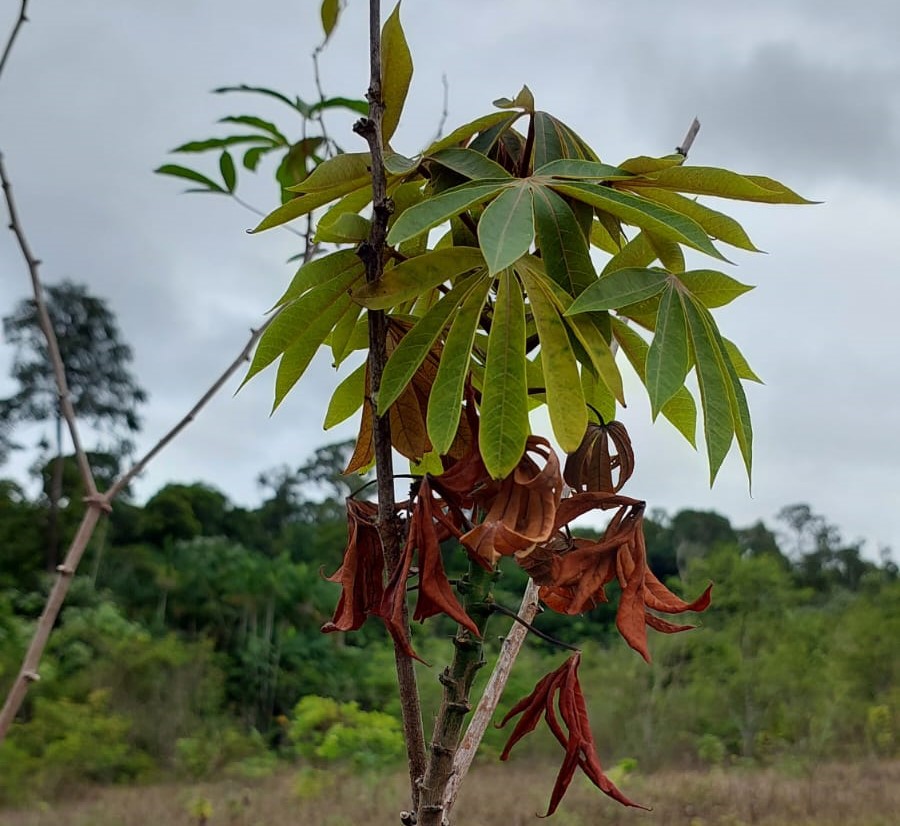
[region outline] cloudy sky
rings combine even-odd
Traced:
[[[766,385],[748,388],[757,432],[752,497],[735,450],[710,491],[706,463],[663,420],[654,426],[635,384],[624,420],[632,432],[640,469],[626,491],[655,507],[717,509],[740,525],[772,517],[783,505],[806,501],[852,538],[866,538],[872,556],[885,544],[900,550],[900,339],[894,325],[900,294],[896,247],[900,212],[900,68],[900,3],[884,0],[775,0],[744,3],[607,0],[457,0],[453,3],[406,0],[402,15],[417,67],[395,148],[412,155],[430,139],[441,116],[443,73],[449,81],[449,127],[490,111],[492,99],[530,85],[539,105],[573,126],[611,163],[635,154],[667,154],[678,144],[695,114],[703,123],[690,161],[776,177],[823,206],[785,207],[724,204],[768,255],[740,255],[732,275],[759,288],[718,314],[724,331],[739,343]],[[135,370],[150,394],[140,445],[146,448],[185,411],[235,354],[290,277],[298,239],[283,231],[246,235],[255,218],[228,199],[182,194],[178,182],[151,174],[172,146],[217,133],[217,118],[250,112],[278,119],[286,131],[300,128],[282,111],[254,100],[210,95],[212,87],[240,83],[267,85],[314,100],[310,54],[321,36],[316,0],[161,0],[152,4],[135,0],[31,0],[30,17],[0,82],[0,143],[26,228],[47,280],[78,279],[109,301],[136,356]],[[272,374],[262,374],[236,397],[225,391],[141,479],[137,494],[147,496],[168,480],[212,482],[242,505],[257,502],[256,474],[282,462],[298,464],[319,444],[353,435],[352,425],[325,434],[320,427],[334,378],[328,362],[322,359],[271,419]],[[322,60],[323,84],[328,95],[361,96],[367,84],[366,3],[351,0]],[[0,235],[0,314],[7,314],[28,289],[27,275],[11,235]],[[241,185],[243,195],[263,210],[273,207],[276,192],[266,175]],[[333,121],[331,129],[351,151],[364,149],[345,121]],[[0,344],[0,396],[10,394],[9,348]],[[0,0],[0,27],[15,21],[19,0]],[[28,462],[22,457],[1,471],[23,475]]]

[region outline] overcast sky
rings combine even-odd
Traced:
[[[753,3],[568,0],[458,0],[452,3],[405,0],[402,14],[417,70],[394,148],[412,155],[430,139],[440,118],[443,73],[450,88],[448,128],[491,110],[491,101],[529,84],[540,106],[570,124],[610,163],[638,154],[669,154],[696,114],[703,124],[690,161],[775,177],[823,206],[797,207],[718,204],[739,219],[766,255],[739,255],[733,276],[759,287],[717,315],[726,334],[738,342],[766,385],[748,388],[756,434],[752,498],[735,448],[711,491],[706,463],[662,420],[654,426],[635,382],[623,419],[633,435],[639,470],[625,491],[671,512],[684,507],[719,510],[740,526],[772,517],[784,505],[805,501],[841,528],[847,538],[866,538],[871,556],[884,544],[900,550],[900,341],[895,322],[900,296],[896,246],[900,218],[900,70],[900,2],[889,0],[757,0]],[[316,0],[158,0],[31,0],[29,18],[0,83],[0,143],[25,227],[48,282],[73,278],[107,299],[135,353],[135,370],[150,394],[140,446],[146,448],[183,413],[236,353],[290,278],[297,239],[282,230],[249,237],[254,217],[226,198],[184,195],[176,181],[151,174],[175,144],[224,132],[214,121],[228,114],[262,113],[298,133],[287,112],[250,98],[210,96],[212,87],[240,83],[267,85],[314,100],[310,54],[321,35]],[[243,505],[258,502],[257,472],[281,463],[300,464],[316,446],[353,434],[352,424],[325,434],[320,426],[335,377],[323,358],[270,419],[273,373],[263,373],[237,396],[224,392],[140,480],[138,494],[145,497],[168,481],[207,481]],[[361,97],[367,85],[366,3],[351,0],[321,62],[326,94]],[[28,276],[10,233],[0,234],[0,315],[28,292]],[[260,209],[271,209],[277,196],[269,172],[241,189]],[[0,396],[11,394],[9,347],[0,344]],[[343,120],[330,127],[348,150],[364,149]],[[13,24],[19,0],[0,0],[0,27]],[[28,462],[22,457],[0,472],[22,474]]]

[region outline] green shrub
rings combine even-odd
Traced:
[[[295,708],[288,734],[294,743],[298,754],[309,759],[330,762],[348,762],[358,768],[374,769],[401,759],[406,754],[399,720],[391,715],[377,711],[363,711],[356,702],[340,703],[330,698],[309,695],[301,699]]]

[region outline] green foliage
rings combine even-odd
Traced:
[[[330,698],[310,695],[301,699],[296,706],[289,729],[289,736],[294,741],[298,754],[310,760],[326,762],[347,762],[358,768],[374,769],[401,759],[406,753],[399,719],[383,712],[362,710],[356,702],[340,703]]]

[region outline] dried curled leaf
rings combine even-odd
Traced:
[[[648,568],[643,530],[644,503],[618,494],[591,492],[575,495],[562,501],[557,509],[556,532],[552,539],[515,556],[519,564],[541,586],[539,596],[549,608],[560,613],[580,614],[607,600],[605,586],[615,578],[619,581],[621,592],[616,618],[617,628],[627,643],[650,662],[646,626],[668,634],[690,629],[694,626],[672,624],[649,611],[676,614],[688,611],[702,612],[710,605],[711,584],[694,602],[686,602],[671,592]],[[605,509],[618,508],[601,539],[571,539],[559,531],[570,521],[594,508]]]
[[[528,550],[538,543],[548,540],[553,534],[562,487],[558,458],[545,438],[529,435],[524,455],[512,473],[501,481],[499,489],[483,521],[473,529],[462,536],[460,540],[475,557],[481,559],[486,565],[493,566],[500,556],[511,555]],[[533,453],[539,461],[532,458]]]
[[[585,700],[578,679],[578,669],[581,654],[576,652],[559,668],[539,681],[532,693],[513,706],[497,727],[502,727],[514,717],[521,715],[501,755],[501,760],[507,760],[513,746],[527,734],[535,729],[542,714],[555,738],[565,749],[565,758],[557,776],[546,815],[550,816],[555,812],[573,778],[576,768],[580,768],[599,789],[625,806],[645,808],[626,797],[603,772],[598,756],[587,713]]]
[[[616,493],[621,489],[631,476],[634,470],[634,455],[627,431],[621,422],[613,421],[607,423],[595,424],[589,423],[584,437],[578,449],[567,457],[564,469],[564,479],[573,490]]]
[[[414,554],[417,554],[419,583],[417,600],[412,619],[422,621],[438,613],[445,613],[480,638],[478,628],[459,603],[446,576],[442,562],[438,526],[446,526],[449,520],[443,516],[436,522],[435,513],[443,507],[441,500],[434,500],[427,475],[421,482],[400,564],[393,571],[384,593],[382,612],[394,626],[402,627],[402,613],[406,600],[407,584]]]

